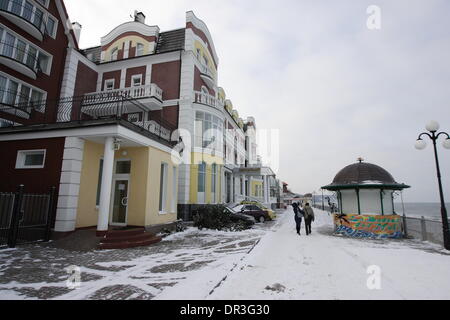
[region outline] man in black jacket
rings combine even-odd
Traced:
[[[296,226],[297,234],[300,235],[300,232],[301,228],[303,211],[300,207],[299,204],[294,202],[292,205],[292,206],[294,210]]]

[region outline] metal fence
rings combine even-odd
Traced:
[[[439,244],[443,244],[443,227],[441,221],[429,220],[424,217],[419,218],[403,216],[403,221],[405,236],[410,237],[424,241],[428,241]]]
[[[48,241],[50,238],[50,234],[52,222],[53,204],[55,197],[55,188],[52,188],[51,192],[47,194],[38,194],[24,193],[24,185],[19,187],[17,192],[9,193],[0,193],[0,247],[14,247],[18,244],[22,244],[39,241]]]

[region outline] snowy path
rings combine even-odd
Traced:
[[[317,217],[312,236],[306,237],[303,228],[301,238],[296,234],[293,214],[290,210],[280,216],[280,220],[273,230],[265,235],[252,252],[239,262],[237,266],[227,276],[225,280],[207,299],[227,299],[234,300],[249,299],[254,300],[263,299],[450,299],[450,277],[448,273],[450,266],[450,255],[435,245],[413,241],[360,240],[331,236],[332,226],[331,216],[315,209]],[[367,286],[368,275],[367,268],[373,265],[379,266],[381,271],[381,290],[369,290]]]

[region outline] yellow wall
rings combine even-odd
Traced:
[[[191,154],[192,165],[191,163],[190,182],[190,204],[198,204],[198,198],[197,196],[198,192],[198,169],[199,165],[203,160],[206,164],[205,204],[217,203],[221,203],[221,173],[223,165],[223,159],[219,157],[213,156],[208,154],[196,153]],[[214,202],[212,198],[212,164],[216,163],[217,168],[216,177],[216,201]]]
[[[145,225],[150,225],[161,224],[171,222],[177,220],[177,199],[175,199],[175,207],[172,211],[173,177],[173,167],[174,165],[171,160],[171,154],[159,150],[149,146],[148,150],[150,155],[149,159],[147,176],[146,211]],[[167,213],[161,214],[159,212],[160,187],[161,169],[161,165],[162,161],[168,165],[167,171],[166,208]],[[178,195],[178,189],[174,194]],[[177,170],[177,176],[178,174],[178,168]],[[177,180],[177,186],[178,184],[178,178]]]
[[[175,205],[172,209],[173,182],[173,165],[170,154],[151,147],[140,147],[138,148],[126,148],[116,152],[115,157],[117,159],[131,160],[131,166],[129,190],[128,212],[127,221],[128,225],[139,226],[146,226],[171,222],[177,220],[177,201],[175,198]],[[97,192],[100,160],[103,156],[104,146],[86,140],[84,151],[78,207],[76,228],[96,226],[98,221],[98,208],[96,208],[96,198]],[[159,214],[159,207],[160,166],[162,162],[168,163],[167,190],[166,202],[167,214]],[[122,155],[123,151],[127,152],[126,156]]]
[[[201,55],[200,57],[205,56],[208,58],[209,63],[208,65],[211,70],[215,76],[217,74],[217,70],[214,63],[214,60],[210,53],[208,49],[204,48],[204,47],[199,41],[195,41],[194,45],[196,50],[195,54],[197,54],[197,49],[199,50]],[[203,63],[203,61],[201,58],[201,62]]]
[[[258,196],[257,191],[257,187],[258,185],[260,189],[262,192],[263,183],[262,181],[252,180],[251,183],[251,196],[256,197],[260,197],[263,195],[259,194]]]
[[[105,51],[105,55],[104,57],[105,61],[111,61],[111,54],[114,49],[117,48],[121,51],[124,47],[124,43],[127,42],[132,42],[130,47],[129,49],[132,47],[137,47],[137,43],[140,43],[144,45],[144,55],[153,53],[155,44],[154,42],[150,42],[147,40],[141,37],[137,36],[127,36],[116,41]]]

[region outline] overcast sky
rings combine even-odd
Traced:
[[[337,1],[261,0],[256,1],[226,0],[185,1],[181,0],[160,1],[138,0],[90,0],[88,4],[79,0],[65,0],[71,20],[82,23],[81,48],[99,45],[101,38],[119,24],[130,20],[135,9],[145,12],[149,25],[158,25],[162,31],[184,27],[186,11],[191,10],[209,26],[220,61],[219,70],[219,85],[223,87],[242,117],[255,116],[258,128],[280,129],[280,167],[277,175],[294,191],[301,193],[311,192],[331,182],[338,171],[361,156],[368,162],[377,164],[388,170],[398,182],[409,184],[413,188],[404,192],[405,202],[438,202],[437,180],[431,144],[424,152],[414,150],[414,142],[428,121],[434,119],[439,121],[443,130],[450,131],[450,7],[450,1],[442,0]],[[439,148],[446,200],[450,202],[450,150],[443,149],[440,143]],[[377,5],[381,10],[381,30],[369,30],[366,23],[369,16],[366,12],[369,5]]]

